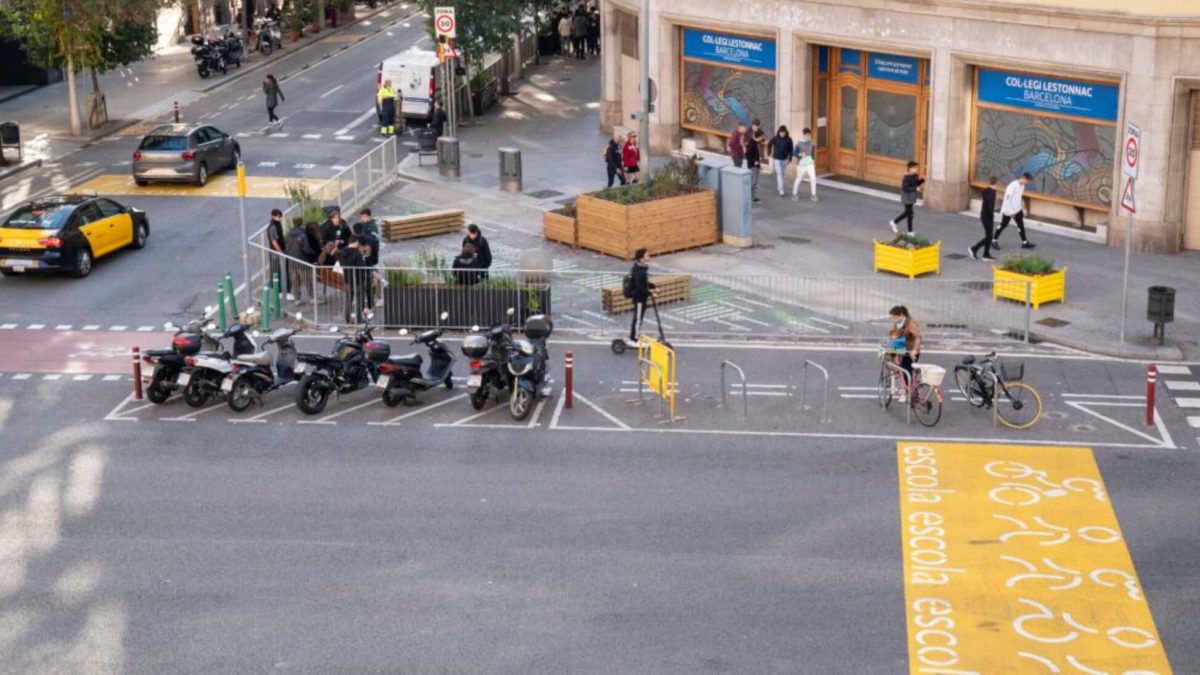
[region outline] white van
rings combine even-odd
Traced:
[[[398,100],[397,111],[397,118],[423,119],[427,120],[432,117],[435,97],[439,95],[441,88],[437,75],[440,65],[436,52],[414,48],[385,60],[377,66],[377,92],[385,80],[390,80],[396,91]],[[376,108],[378,113],[378,97],[376,97]]]

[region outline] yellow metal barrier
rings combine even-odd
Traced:
[[[668,422],[674,422],[684,418],[676,418],[676,355],[674,349],[650,337],[641,335],[638,341],[639,393],[643,384],[668,403]]]

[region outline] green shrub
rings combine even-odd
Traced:
[[[517,290],[519,286],[517,279],[512,276],[490,276],[477,284],[474,288],[490,290]]]
[[[624,205],[635,204],[693,193],[699,190],[699,178],[698,157],[694,156],[689,158],[679,158],[671,161],[652,172],[647,172],[648,176],[644,182],[615,188],[607,188],[591,193],[590,196]]]
[[[1014,255],[1004,258],[1000,267],[1006,271],[1032,276],[1041,276],[1049,274],[1055,271],[1055,260],[1036,254]]]
[[[899,233],[894,236],[892,240],[886,242],[887,245],[908,250],[915,250],[931,246],[932,242],[914,234],[904,233]]]
[[[564,205],[555,211],[564,216],[572,218],[576,218],[578,214],[576,204],[572,202]]]
[[[389,269],[386,273],[386,278],[389,286],[399,288],[419,287],[423,284],[424,280],[421,273],[404,269]]]

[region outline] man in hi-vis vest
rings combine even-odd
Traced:
[[[377,94],[377,99],[380,113],[381,133],[385,137],[394,135],[395,131],[396,117],[396,92],[390,80],[386,80],[380,88]]]

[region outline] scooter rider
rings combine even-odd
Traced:
[[[646,248],[640,248],[635,251],[635,259],[630,273],[631,279],[631,287],[630,298],[634,304],[634,312],[631,326],[630,341],[636,343],[640,332],[646,310],[646,303],[652,296],[657,297],[656,286],[649,281],[648,267],[651,257]]]

